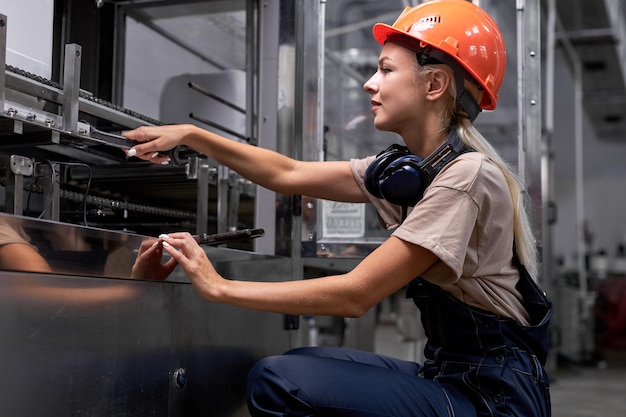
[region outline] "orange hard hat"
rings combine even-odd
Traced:
[[[491,17],[481,8],[467,0],[432,0],[413,7],[407,6],[392,26],[381,23],[374,24],[373,33],[375,38],[381,45],[389,40],[396,41],[409,47],[402,39],[413,43],[416,49],[430,49],[438,60],[454,67],[460,65],[485,92],[477,111],[495,109],[499,90],[503,81],[506,67],[506,51],[502,35],[498,27]]]

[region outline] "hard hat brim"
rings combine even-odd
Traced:
[[[403,46],[416,51],[418,46],[422,47],[429,46],[437,49],[441,49],[438,46],[412,35],[408,35],[406,31],[403,31],[384,23],[377,23],[372,27],[373,36],[379,44],[384,45],[387,40],[400,37],[415,42],[415,48],[411,48],[408,42],[402,42],[402,46]],[[490,90],[486,89],[481,105],[483,110],[492,110],[496,108],[497,96],[493,96]],[[461,64],[468,73],[477,80],[480,80],[480,77],[467,67],[455,57],[451,57]]]

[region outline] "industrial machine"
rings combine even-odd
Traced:
[[[204,248],[218,271],[228,278],[251,281],[301,279],[349,270],[388,236],[370,206],[319,201],[303,196],[280,195],[258,187],[236,173],[193,150],[182,147],[172,150],[170,165],[155,165],[127,156],[123,150],[133,145],[120,133],[144,125],[191,123],[227,137],[305,160],[349,159],[376,153],[396,139],[376,131],[369,121],[368,100],[361,87],[377,66],[377,53],[371,53],[371,25],[377,21],[394,21],[400,6],[389,1],[340,2],[277,0],[116,0],[76,1],[23,0],[0,6],[0,231],[28,241],[46,261],[48,272],[38,271],[28,259],[20,267],[0,265],[0,355],[6,362],[6,376],[0,383],[0,403],[3,415],[32,416],[248,416],[244,394],[246,373],[257,359],[301,345],[332,344],[373,350],[376,315],[388,311],[388,303],[358,319],[284,316],[207,303],[199,297],[178,268],[170,277],[133,276],[132,268],[140,244],[164,232],[187,231],[205,238]],[[535,99],[539,83],[512,74],[509,94],[498,115],[485,115],[486,127],[495,130],[507,155],[517,154],[517,121],[524,121],[520,137],[540,137]],[[531,74],[536,74],[536,22],[533,13],[518,13],[530,52],[521,58]],[[526,175],[533,190],[537,187],[538,146],[532,140],[528,142]],[[515,19],[515,8],[502,6],[503,19]],[[403,336],[418,339],[412,329]],[[535,1],[525,10],[536,11]]]
[[[263,129],[279,129],[276,103],[258,101],[259,85],[277,85],[279,42],[259,43],[260,26],[270,33],[293,32],[295,11],[272,1],[264,7],[253,1],[189,3],[214,20],[226,16],[234,19],[231,28],[242,22],[249,29],[241,45],[251,53],[246,66],[230,69],[212,68],[201,74],[169,77],[163,112],[147,115],[114,98],[103,99],[82,87],[82,81],[97,69],[84,59],[88,48],[97,44],[64,43],[58,53],[60,74],[22,68],[14,63],[38,46],[32,42],[19,51],[7,46],[7,34],[13,23],[20,24],[20,13],[47,10],[52,19],[50,3],[33,1],[28,11],[28,0],[11,13],[0,11],[0,234],[16,236],[35,248],[49,269],[36,271],[33,255],[25,254],[8,266],[0,264],[0,352],[10,376],[0,383],[2,414],[41,416],[246,416],[245,381],[248,369],[261,357],[280,353],[300,344],[299,317],[263,313],[207,303],[199,297],[179,269],[168,277],[132,276],[132,266],[141,243],[164,232],[185,231],[197,234],[218,271],[228,278],[244,280],[296,280],[302,275],[298,257],[289,256],[301,246],[291,239],[291,196],[275,196],[189,148],[172,149],[170,165],[155,165],[127,157],[123,150],[133,145],[120,132],[144,125],[191,122],[219,130],[225,136],[263,146]],[[185,2],[161,2],[155,10],[134,3],[88,2],[91,10],[109,10],[111,27],[120,29],[116,54],[123,58],[127,22],[131,24],[164,7],[176,8]],[[69,2],[56,2],[54,22],[71,21]],[[252,126],[253,116],[262,112],[269,121],[265,127]],[[276,211],[283,205],[289,208],[282,211],[277,225]],[[285,18],[288,23],[275,24]]]

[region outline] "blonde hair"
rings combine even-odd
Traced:
[[[475,127],[467,115],[460,107],[456,99],[456,87],[452,70],[448,65],[427,65],[421,66],[417,62],[419,77],[422,78],[430,73],[435,69],[445,68],[451,75],[451,81],[449,90],[450,98],[448,105],[444,107],[440,115],[442,129],[450,127],[454,118],[457,122],[459,136],[465,145],[485,155],[496,164],[501,171],[505,178],[513,204],[513,229],[515,241],[515,247],[521,263],[525,266],[532,277],[537,280],[538,266],[536,243],[526,207],[525,190],[521,180],[511,165],[504,161],[498,152],[489,142]],[[475,98],[479,98],[482,93],[474,83],[467,81],[464,86]]]
[[[484,154],[498,166],[505,178],[513,204],[513,222],[515,242],[517,253],[522,264],[524,264],[531,276],[536,280],[538,270],[536,245],[534,236],[526,209],[525,198],[526,193],[519,177],[514,171],[512,167],[506,162],[502,158],[492,145],[484,138],[467,117],[460,117],[458,121],[459,136],[466,145]]]

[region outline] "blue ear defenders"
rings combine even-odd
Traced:
[[[468,150],[458,136],[457,128],[453,126],[447,140],[436,150],[430,155],[424,159],[410,153],[407,147],[394,144],[378,154],[376,159],[368,166],[364,178],[366,189],[375,197],[385,199],[391,203],[405,207],[414,206],[421,199],[426,188],[443,167],[460,155]]]

